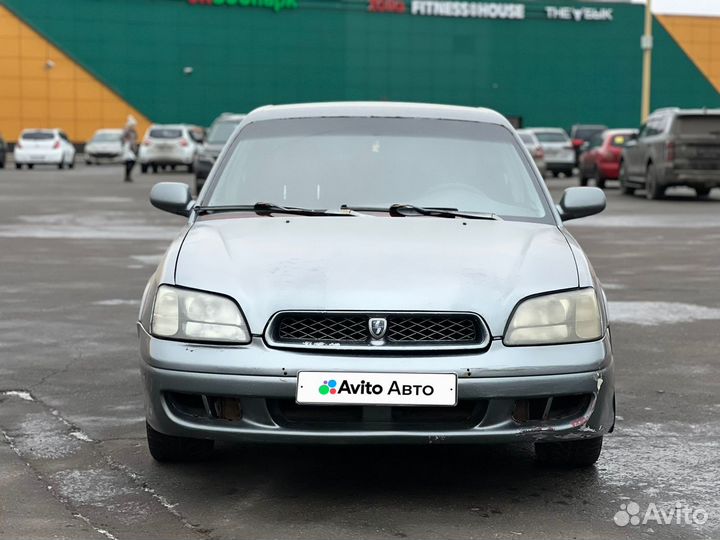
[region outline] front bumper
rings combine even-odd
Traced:
[[[488,351],[476,354],[444,356],[421,356],[329,355],[283,351],[267,348],[259,337],[248,347],[226,348],[194,345],[155,339],[139,326],[142,375],[144,386],[147,420],[154,429],[168,435],[253,442],[322,443],[495,443],[517,441],[549,441],[597,437],[611,430],[614,423],[614,386],[613,363],[609,337],[597,342],[547,347],[506,347],[498,340],[493,341]],[[440,422],[408,425],[365,422],[386,407],[364,407],[363,418],[359,423],[298,424],[288,425],[275,412],[276,403],[294,404],[297,374],[299,370],[393,372],[455,372],[458,376],[458,400],[484,404],[476,422],[461,427]],[[556,419],[518,421],[515,413],[518,402],[555,396],[587,396],[587,402],[571,416]],[[203,400],[232,397],[241,405],[242,417],[231,420],[209,416],[187,414],[175,407],[172,396],[178,394],[204,396]]]

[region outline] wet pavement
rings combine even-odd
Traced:
[[[0,170],[0,503],[0,537],[65,538],[645,538],[716,538],[720,536],[720,361],[720,189],[708,200],[694,200],[691,190],[674,190],[664,202],[624,196],[610,183],[607,212],[568,225],[588,253],[610,299],[617,379],[618,422],[595,469],[579,471],[546,470],[535,465],[530,446],[324,447],[221,445],[209,463],[158,465],[147,454],[134,322],[143,286],[183,220],[152,209],[146,199],[152,183],[160,179],[190,181],[188,174],[137,175],[135,184],[122,184],[119,167],[103,166],[66,170]],[[549,179],[556,200],[573,179]]]

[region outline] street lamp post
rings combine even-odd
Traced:
[[[641,39],[641,47],[643,51],[642,93],[641,106],[641,123],[645,123],[650,113],[651,81],[652,59],[653,40],[652,31],[652,8],[651,6],[652,0],[646,0],[644,27],[644,33]]]

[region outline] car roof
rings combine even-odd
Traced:
[[[563,128],[543,127],[536,127],[532,128],[526,128],[529,130],[535,132],[541,131],[554,132],[559,132],[563,133],[567,135],[567,133]]]
[[[185,124],[153,124],[148,128],[150,129],[154,129],[158,128],[163,129],[181,129],[188,128],[192,127],[192,126]]]
[[[667,107],[654,110],[651,114],[651,116],[661,113],[665,113],[670,112],[674,113],[679,116],[688,115],[715,115],[720,114],[720,108],[693,108],[683,109],[676,107]]]
[[[633,128],[614,128],[612,129],[607,129],[602,133],[606,136],[610,136],[625,133],[637,133],[639,129]]]
[[[606,129],[607,127],[606,125],[602,124],[576,124],[571,127],[574,129]]]
[[[245,114],[237,113],[231,113],[227,112],[223,113],[214,120],[217,121],[234,121],[238,122],[243,120],[246,116]]]
[[[49,132],[53,133],[58,131],[62,131],[58,128],[25,128],[27,129],[23,129],[21,133],[34,132]]]
[[[104,128],[100,129],[99,129],[94,133],[122,133],[124,129],[116,128]]]
[[[418,118],[471,121],[497,124],[512,129],[511,125],[504,116],[490,109],[461,106],[400,102],[326,102],[314,103],[264,106],[250,112],[245,120],[250,122],[279,119],[314,118],[332,117],[383,118]]]

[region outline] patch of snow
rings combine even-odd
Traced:
[[[684,323],[699,320],[720,320],[720,309],[693,304],[674,302],[642,301],[610,301],[609,306],[610,318],[611,322],[618,322],[648,326],[655,326],[666,324]]]
[[[30,393],[26,391],[12,390],[2,392],[2,395],[13,397],[17,397],[20,399],[27,401],[34,401],[34,399]]]

